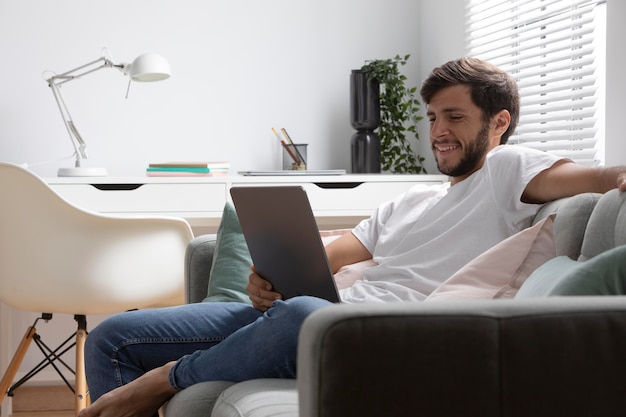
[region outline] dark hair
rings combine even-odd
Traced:
[[[470,87],[472,100],[482,111],[484,121],[489,121],[495,114],[504,109],[508,110],[511,116],[511,121],[508,128],[501,138],[501,144],[505,144],[511,134],[515,131],[519,117],[520,100],[516,81],[509,75],[490,63],[474,58],[464,57],[447,63],[439,67],[435,68],[423,84],[420,93],[424,102],[428,104],[434,95],[444,88],[457,85],[466,85]]]

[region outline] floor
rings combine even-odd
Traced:
[[[26,386],[26,385],[15,390],[13,398],[13,412],[12,417],[74,417],[74,398],[72,392],[65,385],[51,386]]]

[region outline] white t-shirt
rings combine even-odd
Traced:
[[[395,301],[415,301],[424,299],[445,280],[478,255],[510,236],[529,226],[540,205],[521,203],[521,197],[527,185],[534,176],[551,166],[561,158],[542,152],[523,147],[502,145],[489,152],[482,168],[466,179],[450,187],[449,183],[435,186],[416,185],[405,194],[380,206],[372,217],[359,223],[352,232],[373,255],[373,260],[379,264],[364,271],[364,279],[341,291],[341,297],[344,302]]]

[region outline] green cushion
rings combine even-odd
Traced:
[[[227,203],[224,208],[221,222],[218,229],[216,243],[210,275],[207,296],[203,301],[214,302],[221,302],[230,301],[251,303],[249,299],[245,288],[248,282],[252,262],[246,242],[234,207],[231,203]]]
[[[584,262],[572,260],[565,256],[556,257],[542,265],[533,272],[519,290],[515,298],[521,298],[566,295],[617,295],[626,294],[626,244],[604,252]]]

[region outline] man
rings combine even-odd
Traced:
[[[435,69],[424,84],[421,93],[427,106],[432,149],[440,171],[452,178],[449,185],[438,187],[416,187],[397,199],[382,205],[372,217],[360,223],[354,230],[326,247],[331,268],[335,273],[341,266],[372,258],[379,264],[365,271],[365,280],[342,292],[344,302],[397,301],[422,300],[449,276],[483,251],[528,226],[540,203],[584,192],[604,192],[617,186],[626,192],[626,167],[590,168],[577,165],[568,160],[520,147],[502,146],[515,129],[519,112],[519,99],[515,82],[499,69],[479,60],[463,58]],[[285,301],[252,269],[247,288],[253,305],[234,303],[202,303],[152,311],[127,312],[110,318],[94,329],[87,341],[86,361],[89,386],[94,403],[78,416],[150,416],[177,391],[199,382],[210,380],[240,380],[269,377],[294,378],[298,335],[301,323],[311,312],[328,305],[327,301],[309,297],[296,297]]]

